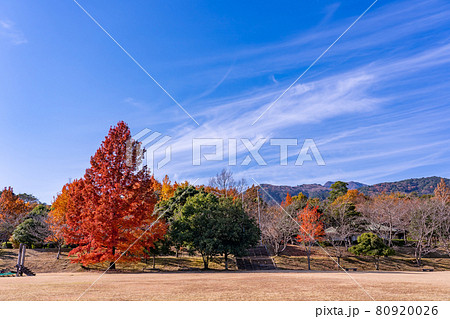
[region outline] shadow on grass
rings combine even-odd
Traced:
[[[17,254],[14,253],[8,250],[4,250],[0,249],[0,259],[6,259],[10,260],[11,259],[15,259],[17,258]]]

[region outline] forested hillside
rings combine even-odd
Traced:
[[[394,192],[411,193],[415,192],[419,195],[429,194],[433,193],[435,187],[440,183],[441,177],[432,176],[434,177],[415,178],[394,182],[387,182],[371,185],[366,185],[362,183],[352,181],[348,182],[348,189],[357,189],[364,194],[369,195],[385,192],[390,193]],[[279,186],[270,184],[261,184],[262,188],[266,190],[270,195],[270,196],[263,192],[262,197],[269,202],[273,199],[279,203],[286,198],[286,194],[289,193],[292,197],[300,193],[300,192],[309,197],[316,197],[324,200],[328,195],[330,188],[330,186],[334,183],[330,181],[323,185],[317,184],[305,184],[294,186],[287,186],[283,185]],[[446,184],[450,184],[450,179],[443,178]]]
[[[432,176],[434,177],[417,178],[413,178],[405,180],[394,182],[387,182],[359,188],[359,191],[367,195],[384,192],[390,193],[394,192],[411,193],[415,192],[419,195],[432,194],[435,188],[439,184],[441,177]],[[445,183],[449,185],[450,179],[444,178]]]

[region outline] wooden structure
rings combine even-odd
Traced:
[[[239,270],[272,270],[277,268],[273,260],[269,254],[266,246],[257,246],[248,250],[246,256],[236,257],[236,264]]]

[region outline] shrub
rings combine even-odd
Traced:
[[[405,246],[405,240],[403,239],[392,239],[392,244],[395,246]]]
[[[9,240],[10,240],[9,242],[11,243],[12,247],[12,248],[17,249],[20,247],[20,242],[16,240],[12,235]]]
[[[5,242],[2,244],[2,248],[5,249],[11,249],[13,248],[13,244],[10,242]]]
[[[354,246],[349,248],[348,251],[356,255],[371,256],[374,258],[374,262],[377,270],[379,270],[379,263],[380,257],[394,255],[395,251],[391,248],[384,244],[383,240],[375,234],[368,232],[370,233],[364,233],[358,237],[358,244]]]

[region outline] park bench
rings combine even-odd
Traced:
[[[422,271],[426,272],[430,272],[434,271],[434,268],[422,268]]]
[[[347,271],[357,271],[357,268],[347,267],[343,268]]]

